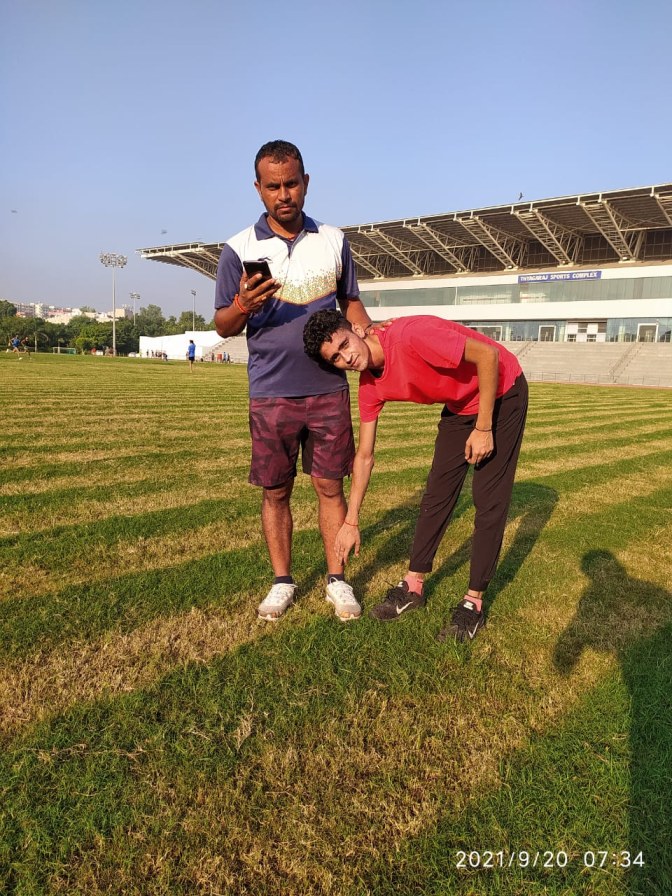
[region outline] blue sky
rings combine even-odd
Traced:
[[[373,0],[342,0],[338,3],[184,0],[0,0],[0,298],[68,305],[89,304],[102,311],[111,308],[111,273],[98,261],[101,250],[128,255],[128,264],[117,276],[117,302],[126,302],[132,290],[172,315],[191,308],[191,289],[197,289],[196,311],[211,318],[214,283],[200,274],[141,259],[135,249],[194,240],[221,241],[254,221],[262,209],[253,186],[253,157],[267,139],[284,138],[299,144],[311,181],[305,210],[338,226],[514,202],[522,190],[527,200],[661,183],[672,180],[672,71],[669,42],[672,25],[670,0],[414,0],[408,3]]]

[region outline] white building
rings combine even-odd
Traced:
[[[215,354],[213,360],[217,360],[215,348],[222,343],[222,338],[214,331],[188,331],[182,334],[154,337],[140,336],[139,345],[139,355],[144,358],[160,357],[165,353],[170,360],[185,360],[190,339],[193,339],[196,346],[196,360],[203,358],[209,360],[211,355]]]

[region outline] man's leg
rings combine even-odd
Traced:
[[[343,488],[343,479],[333,480],[320,478],[313,476],[311,480],[318,497],[318,514],[319,526],[324,548],[328,573],[343,575],[344,567],[337,558],[335,547],[336,536],[343,524],[347,509]]]
[[[351,586],[345,581],[343,564],[338,560],[335,549],[335,540],[345,518],[347,507],[343,491],[343,479],[328,479],[312,476],[311,480],[318,496],[319,508],[319,525],[324,547],[327,566],[327,575],[326,598],[333,606],[337,617],[343,622],[361,617],[361,606],[355,597]]]
[[[272,567],[276,577],[287,577],[291,575],[291,556],[293,525],[290,503],[294,479],[285,484],[276,488],[264,488],[262,502],[262,525]]]
[[[354,456],[354,444],[348,391],[308,398],[307,434],[302,451],[302,463],[304,471],[309,474],[318,498],[319,508],[318,514],[319,526],[323,542],[327,566],[326,598],[333,606],[337,617],[342,621],[359,618],[361,609],[350,585],[345,581],[343,564],[338,559],[334,548],[336,536],[344,521],[347,507],[343,491],[343,477],[351,473]]]
[[[275,577],[273,585],[257,610],[259,617],[269,621],[279,619],[293,602],[296,590],[291,574],[293,524],[290,506],[304,415],[302,401],[283,399],[250,399],[250,430],[252,438],[252,459],[249,482],[262,487],[262,527]]]

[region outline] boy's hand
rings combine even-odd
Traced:
[[[474,429],[471,433],[465,445],[465,460],[471,464],[479,464],[488,458],[494,452],[494,440],[492,431],[488,431],[484,432]]]
[[[338,560],[345,566],[348,560],[350,552],[354,547],[354,556],[359,556],[361,541],[360,531],[358,526],[354,526],[344,523],[338,533],[335,542],[335,549]]]

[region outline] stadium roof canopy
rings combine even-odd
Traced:
[[[360,280],[439,276],[473,273],[489,273],[560,266],[577,266],[626,262],[653,262],[672,261],[672,183],[661,185],[532,201],[520,200],[514,204],[384,222],[343,227],[351,246]],[[142,257],[192,269],[215,279],[219,257],[224,243],[193,242],[138,250]]]

